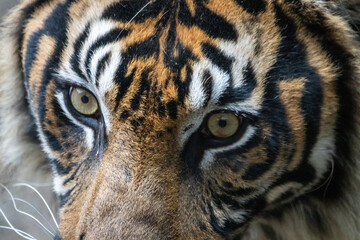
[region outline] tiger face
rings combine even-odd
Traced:
[[[349,28],[344,20],[315,1],[255,0],[51,0],[47,1],[33,0],[22,4],[22,34],[19,40],[19,50],[29,105],[36,124],[39,138],[52,167],[55,191],[60,200],[60,220],[59,239],[228,239],[242,236],[253,220],[311,193],[322,187],[332,170],[334,155],[338,154],[337,146],[342,146],[338,132],[352,122],[346,113],[351,110],[351,100],[344,97],[349,91],[345,86],[352,70]]]

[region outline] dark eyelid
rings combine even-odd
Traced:
[[[230,109],[219,109],[221,110],[216,110],[209,113],[205,116],[204,121],[205,122],[208,120],[211,115],[219,113],[231,113],[235,115],[239,118],[243,118],[247,119],[248,123],[252,125],[257,125],[255,124],[259,121],[259,117],[250,113],[248,113],[244,111],[238,111]]]

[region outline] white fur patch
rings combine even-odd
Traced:
[[[203,74],[205,69],[204,62],[204,61],[194,64],[192,80],[190,84],[189,91],[189,95],[188,100],[189,98],[189,104],[191,109],[200,109],[204,104],[205,99],[206,97],[203,88]]]
[[[104,96],[106,92],[112,89],[115,77],[116,72],[122,61],[120,52],[122,47],[118,44],[115,45],[111,47],[111,56],[108,63],[105,68],[103,72],[100,76],[98,82],[99,80],[99,95]]]
[[[233,83],[233,87],[238,88],[236,87],[241,87],[244,83],[243,78],[244,80],[244,75],[243,71],[247,66],[254,53],[256,39],[252,36],[248,34],[242,34],[242,36],[238,38],[238,40],[236,43],[228,41],[223,41],[219,43],[219,47],[224,54],[229,57],[235,60],[232,65],[232,74],[234,82]]]
[[[213,64],[208,60],[204,59],[194,65],[193,75],[191,83],[190,83],[188,100],[189,104],[189,108],[194,111],[198,111],[204,106],[204,102],[206,97],[204,92],[204,88],[203,84],[204,80],[204,74],[207,70],[209,72],[212,78],[212,94],[210,97],[209,104],[215,104],[219,99],[229,85],[230,76],[226,72],[222,71],[219,67]]]
[[[318,179],[320,179],[328,169],[329,165],[333,163],[330,162],[333,160],[333,156],[335,147],[335,138],[334,133],[330,133],[328,134],[333,136],[321,136],[324,134],[320,133],[318,137],[318,140],[313,148],[312,153],[311,153],[309,158],[309,162],[316,170],[316,174]]]
[[[243,135],[240,140],[231,145],[226,146],[218,148],[209,149],[205,151],[203,158],[200,165],[202,169],[204,169],[214,160],[214,156],[218,153],[219,153],[232,150],[233,149],[238,148],[242,146],[248,141],[249,141],[256,131],[254,127],[252,126],[248,126],[248,127]]]
[[[85,138],[85,142],[89,150],[93,148],[94,140],[94,131],[89,127],[85,125],[79,121],[75,118],[73,116],[69,111],[65,105],[64,96],[62,93],[59,93],[55,95],[61,107],[68,119],[70,119],[74,124],[79,126],[83,128],[86,134]]]
[[[65,195],[67,191],[67,190],[64,186],[64,182],[66,181],[67,177],[68,176],[60,176],[54,172],[53,175],[53,188],[56,194],[60,196],[61,195]]]
[[[94,52],[90,62],[90,67],[89,65],[91,75],[91,79],[96,80],[96,76],[99,63],[100,63],[101,59],[111,52],[111,49],[113,45],[113,43],[110,43],[98,49]]]
[[[87,37],[82,46],[80,54],[80,67],[85,76],[88,77],[86,73],[89,66],[86,66],[86,58],[89,53],[91,47],[96,41],[109,32],[114,28],[114,25],[112,21],[106,20],[99,20],[101,21],[93,22],[91,27],[92,28],[90,28],[88,37]],[[95,84],[95,80],[94,78],[92,79],[87,79],[88,81],[92,81],[93,84]],[[95,70],[91,68],[90,68],[92,74]]]

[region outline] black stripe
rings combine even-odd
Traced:
[[[122,111],[122,112],[120,116],[121,119],[125,120],[129,118],[132,114],[127,110],[126,110]]]
[[[205,108],[208,104],[211,98],[213,90],[213,80],[211,75],[210,72],[206,71],[202,77],[202,85],[204,90],[205,96],[204,104],[203,107]]]
[[[162,0],[154,1],[148,5],[149,1],[147,0],[138,0],[136,1],[126,0],[118,3],[113,4],[104,11],[102,18],[106,18],[111,19],[116,21],[127,22],[131,21],[136,23],[140,23],[145,21],[150,18],[158,16],[162,12],[167,8],[170,8],[172,1]],[[145,4],[147,6],[144,8]]]
[[[169,10],[169,14],[164,17],[158,22],[156,26],[159,32],[160,32],[165,28],[165,24],[169,24],[169,28],[165,42],[164,51],[167,54],[164,54],[164,62],[165,66],[169,67],[173,72],[180,72],[184,67],[187,64],[192,60],[195,60],[195,57],[190,49],[184,46],[181,42],[177,37],[177,23],[176,19],[177,9],[173,8],[173,9]]]
[[[212,208],[210,201],[209,203],[208,201],[207,206],[210,216],[210,224],[215,232],[219,233],[220,235],[225,236],[226,234],[226,230],[222,227],[220,225],[215,215],[213,207]]]
[[[232,210],[236,210],[235,211],[240,209],[240,205],[239,205],[238,201],[237,201],[230,196],[222,194],[223,195],[218,195],[218,198]]]
[[[191,135],[184,147],[181,153],[181,157],[184,163],[183,170],[182,168],[183,173],[182,176],[186,176],[190,173],[191,175],[198,174],[200,170],[199,167],[198,167],[203,157],[204,151],[205,151],[205,147],[201,138],[201,134],[197,131]]]
[[[244,101],[251,97],[253,90],[256,88],[257,84],[253,67],[251,63],[249,62],[246,67],[244,71],[244,77],[242,86],[234,88],[233,86],[229,86],[226,91],[222,94],[220,99],[219,100],[219,104],[221,105],[225,105],[229,103],[239,102]]]
[[[233,61],[234,60],[224,55],[221,51],[221,50],[207,43],[203,43],[202,46],[202,50],[205,55],[216,65],[221,69],[227,73],[231,74],[231,68]]]
[[[224,223],[224,228],[225,230],[228,234],[232,232],[233,231],[237,230],[244,226],[246,223],[247,218],[243,218],[245,219],[242,221],[235,221],[232,219],[227,219]]]
[[[316,178],[316,172],[314,168],[308,162],[304,161],[302,161],[298,167],[293,171],[284,173],[275,183],[274,185],[281,185],[287,182],[297,182],[306,185],[311,182]]]
[[[256,15],[260,13],[265,11],[266,9],[266,2],[263,0],[235,0],[237,4],[238,4],[246,11],[252,14],[254,14]]]
[[[67,204],[68,204],[71,198],[70,197],[73,192],[75,188],[74,186],[72,189],[68,190],[65,194],[59,195],[59,207],[61,208],[65,206]]]
[[[41,37],[45,35],[45,34],[54,38],[57,40],[57,45],[51,59],[47,63],[43,72],[43,76],[39,90],[38,112],[41,125],[43,129],[45,129],[45,117],[47,112],[46,107],[46,102],[45,100],[46,96],[45,92],[48,85],[53,76],[54,72],[58,65],[60,60],[59,57],[61,53],[63,47],[66,42],[67,17],[67,11],[71,4],[72,4],[73,0],[69,0],[63,4],[59,4],[53,11],[51,15],[47,18],[42,29],[37,32],[33,33],[29,40],[28,45],[26,52],[26,76],[30,73],[33,62],[37,53],[39,42]],[[55,136],[48,132],[44,131],[45,135],[48,139],[51,147],[54,151],[61,151],[62,149]]]
[[[219,188],[226,194],[235,197],[242,197],[250,194],[255,192],[256,190],[257,189],[251,188],[244,188],[230,189],[226,189],[222,187]]]
[[[23,18],[21,22],[21,31],[19,31],[20,36],[19,41],[19,45],[18,43],[20,50],[18,52],[20,56],[20,59],[22,59],[22,49],[25,30],[25,28],[29,20],[37,9],[41,9],[43,5],[47,3],[49,1],[43,0],[39,0],[31,4],[24,9],[22,10],[22,14]],[[33,53],[28,56],[28,54],[25,54],[25,62],[24,66],[23,66],[25,79],[27,80],[31,70],[33,62],[34,62],[38,48],[37,44],[33,44],[32,48],[27,47],[26,52]],[[30,42],[37,43],[42,35],[40,32],[39,34],[31,36],[28,43]]]
[[[110,55],[112,54],[108,53],[104,55],[100,60],[97,67],[96,72],[96,76],[95,74],[96,80],[96,86],[99,87],[99,82],[100,74],[105,70],[106,64],[109,61],[110,57]]]
[[[256,215],[259,212],[264,209],[267,205],[266,199],[265,199],[264,195],[260,195],[262,196],[257,196],[254,198],[248,200],[243,203],[242,204],[242,208],[245,209],[250,210],[252,216]]]
[[[270,169],[271,165],[270,165],[266,163],[258,163],[256,164],[252,164],[247,170],[242,177],[243,180],[249,180],[247,181],[254,180],[255,180],[261,177],[264,173]]]
[[[143,117],[139,117],[139,118],[131,120],[131,124],[133,127],[133,131],[135,132],[137,131],[139,126],[144,122],[145,118]]]
[[[196,57],[195,57],[190,49],[186,47],[176,39],[176,35],[175,28],[174,26],[174,30],[170,30],[167,37],[166,42],[165,50],[166,54],[164,56],[164,62],[165,66],[169,67],[172,71],[176,72],[180,72],[191,60],[196,60]],[[176,51],[176,56],[175,54]]]
[[[90,24],[87,24],[87,25],[80,36],[79,36],[75,42],[74,47],[74,52],[71,57],[70,61],[72,69],[84,80],[88,80],[87,79],[84,74],[80,69],[80,52],[85,40],[87,39],[90,33]]]
[[[62,147],[60,142],[58,140],[53,134],[46,130],[43,130],[43,133],[45,137],[47,140],[47,145],[54,151],[63,151],[63,147]]]
[[[71,170],[72,172],[73,168],[77,165],[74,163],[72,163],[67,166],[63,166],[59,161],[55,159],[51,159],[50,162],[51,166],[52,164],[53,169],[57,174],[62,175],[67,175]]]
[[[266,161],[262,163],[258,163],[250,165],[250,166],[246,171],[242,177],[243,180],[255,180],[259,178],[271,168],[277,157],[280,151],[281,142],[280,141],[280,136],[272,129],[270,136],[266,138],[265,142],[267,155]],[[285,142],[288,139],[284,139]]]
[[[179,22],[189,27],[196,26],[203,30],[209,36],[214,38],[218,38],[235,41],[237,40],[238,36],[237,32],[234,26],[224,19],[223,17],[216,14],[206,7],[205,8],[206,1],[202,0],[198,0],[196,4],[196,10],[195,8],[196,13],[194,17],[191,14],[187,6],[185,1],[180,1],[180,5],[179,9],[178,18]]]
[[[186,76],[185,81],[180,78],[181,74],[181,70],[180,69],[176,71],[174,78],[172,79],[174,82],[178,90],[178,100],[179,104],[183,105],[186,97],[189,94],[189,90],[190,84],[192,80],[193,74],[193,70],[191,66],[187,65],[186,68]]]
[[[222,210],[223,210],[223,207],[222,202],[219,197],[219,196],[214,190],[211,183],[209,181],[208,186],[208,188],[210,192],[212,202],[214,203],[217,208],[217,209]]]
[[[161,99],[162,99],[162,95],[163,95],[162,91],[157,92],[156,90],[151,91],[157,96],[154,97],[156,101],[157,109],[154,111],[158,113],[160,117],[164,117],[166,112],[166,108]],[[155,84],[154,86],[156,86]]]
[[[139,109],[141,99],[145,91],[146,92],[148,96],[150,88],[149,80],[149,76],[150,70],[144,70],[141,75],[140,84],[139,88],[137,92],[134,96],[130,101],[132,110],[135,111]]]
[[[166,105],[166,106],[168,114],[169,115],[171,119],[176,119],[178,114],[178,102],[174,100],[169,101]]]
[[[222,165],[228,167],[232,172],[237,173],[243,169],[244,162],[247,160],[246,157],[246,153],[250,151],[252,149],[258,146],[262,143],[262,131],[261,129],[257,129],[253,136],[242,146],[231,150],[218,153],[215,156],[217,162],[221,162]],[[254,124],[256,123],[251,123]]]
[[[128,64],[135,59],[142,57],[144,58],[148,58],[153,56],[157,57],[159,54],[160,48],[158,40],[158,34],[155,34],[142,42],[134,44],[128,47],[127,51],[122,54],[122,64],[119,66],[115,75],[115,82],[119,85],[118,92],[116,98],[116,102],[115,111],[116,111],[122,99],[125,95],[130,86],[134,79],[133,79],[137,70],[136,68],[133,69],[130,75],[127,74]]]
[[[126,76],[126,66],[125,64],[121,64],[118,69],[117,71],[116,78],[115,78],[117,83],[119,84],[118,92],[116,98],[116,105],[114,110],[115,112],[118,108],[120,104],[120,102],[125,95],[130,86],[132,82],[134,77],[137,70],[136,68],[133,69],[130,75]]]
[[[77,165],[76,169],[74,171],[69,178],[68,178],[64,181],[63,185],[65,185],[71,181],[75,179],[75,177],[84,163],[86,161],[82,161],[81,164]]]
[[[126,29],[112,29],[111,31],[102,36],[93,43],[88,50],[87,57],[86,55],[85,65],[87,70],[87,74],[90,80],[91,76],[90,71],[91,70],[89,65],[92,58],[97,49],[103,47],[108,44],[119,41],[123,38],[127,36],[130,32]]]

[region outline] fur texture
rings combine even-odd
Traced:
[[[55,193],[60,201],[60,227],[54,239],[160,239],[325,240],[357,240],[360,235],[360,68],[360,16],[360,5],[357,0],[329,1],[314,0],[272,1],[259,0],[161,1],[112,0],[106,1],[32,0],[23,2],[11,12],[2,26],[0,56],[0,182],[7,185],[17,182],[48,182],[53,179]],[[235,114],[240,123],[236,134],[221,140],[211,135],[208,123],[210,117],[219,113]],[[95,115],[87,116],[75,110],[70,96],[74,88],[87,89],[97,100],[99,109]],[[53,193],[49,190],[45,197],[54,204]]]

